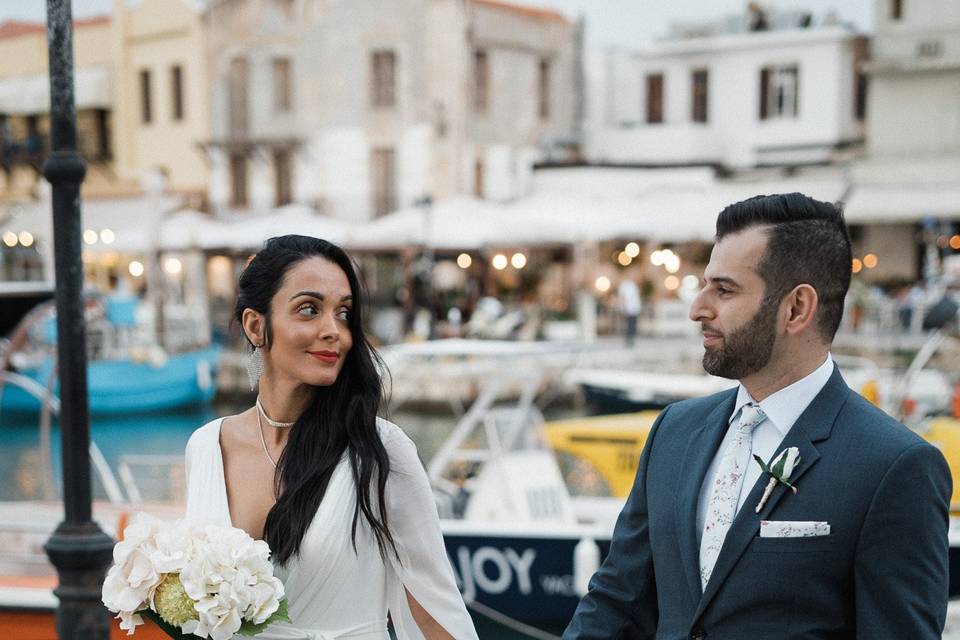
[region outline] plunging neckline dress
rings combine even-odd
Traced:
[[[276,623],[256,637],[268,640],[387,640],[387,621],[389,613],[398,640],[423,640],[423,635],[411,615],[405,590],[456,640],[478,638],[465,607],[446,554],[431,488],[413,442],[394,424],[378,418],[378,431],[391,463],[385,490],[388,523],[400,558],[391,551],[382,559],[371,527],[362,515],[358,521],[355,552],[350,535],[356,499],[354,480],[346,454],[333,473],[323,499],[303,539],[299,555],[275,569],[275,573],[285,584],[292,623]],[[195,431],[186,445],[187,519],[195,523],[232,526],[226,489],[220,435],[223,418],[218,418]]]

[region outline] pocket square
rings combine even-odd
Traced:
[[[760,538],[787,538],[810,537],[825,536],[830,534],[830,524],[827,522],[815,521],[761,521],[760,526]]]

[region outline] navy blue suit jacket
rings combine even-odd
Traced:
[[[618,639],[622,638],[760,640],[859,638],[909,640],[939,640],[945,620],[948,586],[948,514],[952,483],[948,466],[939,451],[848,388],[836,367],[827,384],[796,422],[777,451],[793,446],[800,449],[801,463],[790,478],[798,493],[778,485],[760,513],[754,513],[767,479],[758,480],[732,524],[706,588],[701,591],[696,513],[700,486],[729,424],[737,389],[674,404],[663,411],[649,434],[630,496],[618,520],[609,552],[565,633],[564,640]],[[800,538],[759,538],[760,520],[828,521],[832,529],[828,536]]]

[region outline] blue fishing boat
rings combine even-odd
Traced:
[[[155,411],[211,401],[215,393],[215,376],[220,347],[210,346],[206,348],[170,356],[161,364],[128,360],[104,360],[88,363],[89,411],[96,414],[119,414]],[[40,410],[40,401],[19,386],[6,386],[3,391],[1,411],[35,412]],[[54,360],[48,357],[39,367],[19,372],[42,385],[49,379]],[[55,381],[53,391],[57,395],[59,386]]]
[[[139,313],[140,301],[134,296],[117,295],[108,297],[89,297],[84,305],[88,339],[88,369],[89,411],[95,414],[121,414],[157,411],[211,401],[216,391],[215,381],[221,347],[195,339],[204,333],[187,327],[192,338],[180,349],[169,351],[158,346],[153,338],[153,332],[142,327],[143,314]],[[55,374],[56,358],[56,319],[52,302],[44,302],[34,307],[21,320],[0,348],[0,370],[9,381],[0,387],[0,412],[36,412],[40,410],[40,390],[58,395],[59,383]],[[19,384],[10,384],[14,378]]]

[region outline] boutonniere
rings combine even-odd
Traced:
[[[769,476],[769,480],[762,496],[756,507],[755,512],[759,513],[768,499],[777,484],[782,484],[790,488],[793,493],[797,494],[797,488],[788,481],[793,471],[800,463],[799,448],[791,447],[777,455],[768,466],[757,454],[752,455],[763,471]]]

